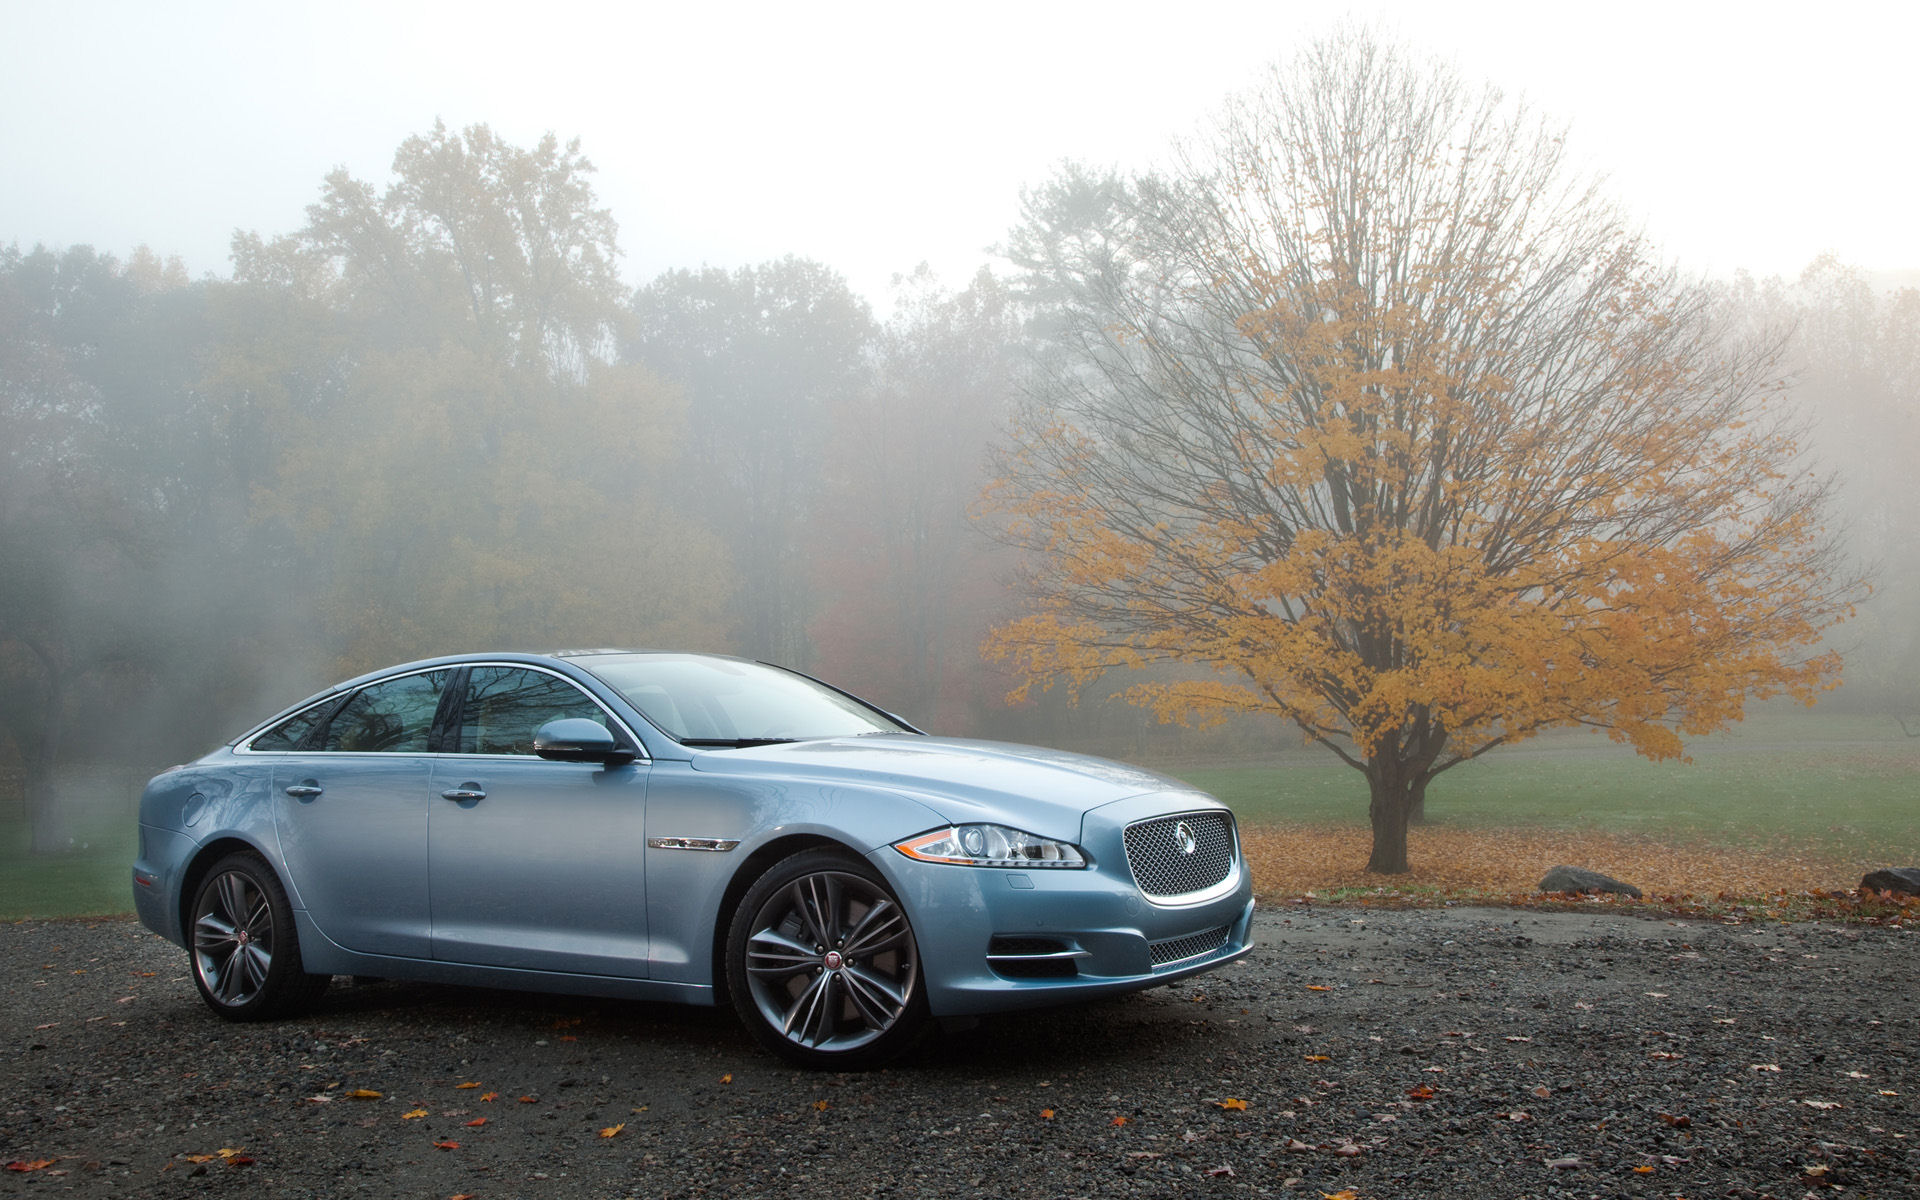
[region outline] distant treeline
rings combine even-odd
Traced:
[[[189,280],[177,262],[141,248],[123,261],[87,247],[0,249],[0,762],[19,773],[29,814],[45,812],[63,764],[110,761],[161,765],[200,753],[251,720],[334,679],[390,662],[467,649],[631,645],[731,651],[814,671],[939,731],[1053,740],[1137,734],[1151,719],[1137,712],[1072,713],[1055,697],[1008,709],[1012,679],[979,653],[984,633],[1018,607],[1019,557],[970,517],[990,473],[990,451],[1048,337],[1045,290],[984,271],[959,289],[922,273],[902,279],[885,321],[830,266],[793,257],[735,270],[674,270],[634,290],[619,279],[616,220],[598,205],[578,143],[511,147],[483,127],[428,132],[401,145],[385,188],[337,171],[326,178],[305,226],[284,236],[237,235],[231,277]],[[1881,595],[1843,632],[1851,691],[1863,703],[1918,708],[1912,463],[1920,456],[1920,293],[1878,294],[1855,272],[1821,262],[1796,283],[1740,281],[1726,289],[1730,315],[1758,330],[1798,327],[1801,399],[1829,467],[1840,472],[1858,551],[1880,565]]]

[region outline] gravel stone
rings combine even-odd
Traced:
[[[993,1018],[964,1033],[931,1036],[889,1069],[842,1075],[799,1072],[758,1051],[728,1011],[341,979],[309,1015],[271,1025],[226,1025],[202,1008],[180,951],[127,920],[0,925],[0,1161],[45,1167],[0,1174],[0,1192],[111,1197],[621,1197],[696,1196],[977,1197],[1317,1196],[1351,1190],[1359,1197],[1888,1197],[1920,1195],[1920,1026],[1907,999],[1920,983],[1920,955],[1908,929],[1821,924],[1734,925],[1623,914],[1450,908],[1404,911],[1292,906],[1258,913],[1254,955],[1213,974],[1114,1001]]]

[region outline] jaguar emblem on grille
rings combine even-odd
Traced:
[[[1175,828],[1175,838],[1178,848],[1183,855],[1191,855],[1195,853],[1198,847],[1197,839],[1192,829],[1186,822],[1182,821]]]

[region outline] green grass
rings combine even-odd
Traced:
[[[1920,863],[1920,742],[1886,735],[1870,719],[1841,717],[1825,722],[1802,721],[1804,734],[1789,740],[1775,730],[1749,728],[1693,746],[1693,762],[1652,763],[1599,738],[1565,739],[1501,751],[1444,773],[1428,789],[1428,820],[1467,829],[1521,827],[1644,836],[1658,840],[1832,851],[1891,865]],[[1367,797],[1363,778],[1344,765],[1186,769],[1179,776],[1229,803],[1244,823],[1366,825]]]
[[[92,840],[86,849],[38,857],[27,852],[24,834],[11,831],[0,837],[0,920],[120,914],[131,911],[131,865],[136,855],[137,837],[130,827],[124,834]]]

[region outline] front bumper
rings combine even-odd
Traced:
[[[1221,966],[1249,952],[1254,905],[1251,880],[1236,847],[1231,884],[1198,904],[1155,903],[1142,894],[1128,867],[1121,835],[1126,824],[1179,811],[1178,800],[1197,808],[1196,798],[1159,795],[1120,802],[1089,813],[1080,844],[1091,862],[1086,869],[1013,870],[918,862],[885,846],[869,855],[912,915],[930,1009],[935,1016],[952,1017],[1055,1004],[1157,986]]]

